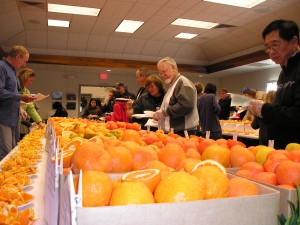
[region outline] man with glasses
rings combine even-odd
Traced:
[[[157,65],[160,76],[162,77],[165,83],[169,85],[169,87],[161,105],[161,109],[155,112],[153,116],[154,119],[158,120],[159,126],[166,132],[170,132],[172,127],[174,129],[174,133],[176,133],[184,137],[186,133],[190,134],[196,134],[196,130],[199,122],[199,118],[197,108],[197,94],[196,89],[193,83],[188,79],[184,76],[179,73],[176,62],[170,57],[165,57],[159,61]]]
[[[35,98],[28,94],[19,94],[18,89],[20,85],[16,76],[16,71],[25,66],[29,58],[29,54],[27,50],[22,46],[14,46],[10,51],[7,57],[2,59],[0,62],[0,161],[16,146],[19,134],[18,129],[19,124],[18,124],[20,112],[20,101],[29,102],[33,101]]]
[[[274,140],[274,147],[277,149],[285,149],[286,145],[293,142],[300,143],[300,64],[299,31],[299,27],[295,22],[286,20],[277,20],[270,23],[264,30],[262,34],[265,44],[265,51],[274,62],[282,67],[282,69],[277,82],[277,89],[274,103],[265,103],[260,100],[252,100],[248,109],[253,115],[261,117],[268,123],[268,140]]]

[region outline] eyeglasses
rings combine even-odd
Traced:
[[[279,50],[280,46],[281,46],[281,42],[276,41],[274,42],[273,42],[269,45],[271,46],[266,46],[264,49],[265,53],[269,54],[271,51],[271,50],[275,51]]]

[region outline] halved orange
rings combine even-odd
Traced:
[[[126,173],[127,174],[122,175],[121,180],[122,182],[127,181],[140,181],[144,183],[150,190],[153,193],[156,187],[160,181],[161,179],[161,175],[159,170],[157,169],[147,169],[143,170],[138,170]]]
[[[227,174],[226,171],[225,167],[223,165],[216,161],[212,160],[206,160],[202,161],[196,164],[192,170],[192,172],[196,171],[199,168],[206,165],[211,165],[216,167],[220,169],[225,175]]]

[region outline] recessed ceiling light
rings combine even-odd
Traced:
[[[145,22],[139,21],[127,20],[123,20],[119,26],[117,27],[115,31],[118,32],[133,33]]]
[[[100,9],[96,8],[82,7],[65,5],[55,4],[50,4],[49,2],[48,7],[48,12],[66,13],[69,14],[85,15],[90,16],[98,16]]]
[[[241,7],[247,8],[251,8],[267,0],[204,0],[202,1],[212,2],[216,3],[229,5]]]
[[[176,38],[191,39],[195,37],[196,35],[197,37],[197,34],[185,33],[179,33],[179,34],[174,37]]]
[[[54,20],[48,19],[48,26],[52,26],[63,27],[69,27],[70,21],[56,20]]]
[[[175,25],[191,27],[207,29],[210,29],[218,25],[218,23],[213,23],[201,21],[193,20],[179,18],[177,19],[173,22],[170,24]]]
[[[112,70],[108,69],[105,71],[109,72]]]

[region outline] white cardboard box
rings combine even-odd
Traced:
[[[218,199],[197,201],[181,203],[161,203],[142,205],[116,206],[100,207],[81,207],[77,208],[77,225],[83,225],[99,224],[108,225],[169,225],[191,225],[195,224],[216,225],[273,225],[278,224],[277,219],[279,212],[279,192],[263,185],[254,182],[259,189],[261,194],[256,196]],[[234,177],[229,174],[228,177]]]

